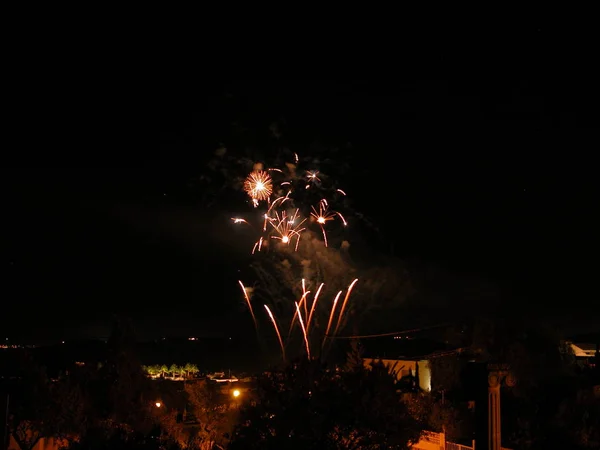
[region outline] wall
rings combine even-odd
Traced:
[[[32,450],[60,450],[65,448],[68,443],[64,440],[52,438],[41,438],[36,444]],[[21,450],[11,434],[8,450]]]
[[[372,363],[381,361],[386,367],[393,368],[396,372],[398,381],[403,378],[412,374],[414,376],[417,372],[417,366],[418,364],[419,387],[426,392],[431,392],[431,372],[428,360],[413,361],[409,360],[382,359],[364,358],[363,361],[365,367],[370,368]]]

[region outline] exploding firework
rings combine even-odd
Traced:
[[[269,221],[275,231],[275,235],[271,236],[274,239],[279,239],[284,244],[290,244],[294,238],[296,239],[295,250],[297,250],[299,244],[301,233],[306,228],[301,228],[306,219],[300,220],[298,208],[290,217],[284,210],[280,215],[279,211],[275,213],[275,220]]]
[[[268,201],[273,191],[273,186],[271,178],[267,171],[256,170],[249,174],[244,183],[244,189],[251,199],[255,208],[259,203],[261,201]]]
[[[331,209],[324,195],[328,188],[333,199],[347,195],[345,191],[323,185],[320,173],[316,170],[309,170],[297,173],[298,155],[294,154],[293,163],[287,163],[280,168],[271,168],[263,170],[261,166],[255,166],[255,170],[248,175],[244,183],[244,190],[250,198],[254,207],[261,210],[256,223],[248,217],[231,217],[233,223],[246,225],[258,232],[257,239],[252,249],[252,254],[263,251],[284,251],[289,245],[294,251],[298,250],[302,234],[306,229],[305,222],[311,217],[319,227],[323,236],[325,247],[328,247],[328,237],[325,229],[328,222],[339,220],[346,227],[347,222],[340,212]],[[316,303],[324,304],[325,300],[320,300],[326,283],[320,283],[310,298],[311,291],[306,289],[306,282],[302,278],[302,294],[289,304],[288,312],[291,318],[287,340],[291,340],[295,323],[301,331],[307,358],[311,358],[311,336],[323,338],[321,349],[327,338],[337,334],[342,324],[352,289],[357,281],[353,281],[347,289],[343,302],[339,301],[343,291],[339,291],[330,306],[329,318],[326,330],[318,330],[320,323],[318,311],[324,309]],[[284,362],[286,345],[279,328],[288,321],[280,322],[269,305],[263,305],[276,333]],[[249,290],[239,281],[244,294],[244,298],[257,330],[257,322],[250,299]],[[315,206],[315,194],[320,196],[319,204]],[[278,241],[278,245],[269,244]],[[336,316],[337,323],[333,324]]]
[[[319,203],[319,207],[318,212],[315,207],[312,207],[311,215],[319,225],[321,229],[324,240],[325,247],[328,247],[327,232],[326,234],[325,225],[326,223],[333,220],[337,216],[341,219],[345,227],[347,223],[345,219],[339,212],[330,211],[327,201],[323,198]]]

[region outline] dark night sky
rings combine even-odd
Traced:
[[[353,206],[371,218],[382,230],[372,241],[392,243],[397,256],[421,266],[426,263],[495,280],[508,295],[507,305],[525,304],[554,316],[593,323],[598,317],[596,235],[593,213],[598,206],[595,156],[598,131],[594,84],[576,75],[565,77],[546,72],[544,55],[524,66],[525,50],[503,60],[507,73],[466,70],[464,75],[448,70],[432,76],[361,81],[256,80],[155,85],[151,94],[141,87],[132,94],[123,86],[82,97],[73,95],[58,111],[41,108],[47,119],[40,128],[24,127],[20,155],[2,169],[4,203],[4,291],[0,324],[9,336],[43,336],[104,335],[106,319],[114,312],[127,312],[139,318],[141,330],[211,333],[220,329],[233,330],[247,323],[236,286],[237,271],[247,264],[246,250],[227,237],[231,203],[207,210],[185,184],[202,171],[204,162],[221,143],[231,149],[242,144],[259,147],[270,139],[269,124],[281,122],[286,140],[299,148],[340,148],[338,157],[351,163],[351,173],[344,174],[346,190],[353,191]],[[527,48],[544,47],[544,39],[531,30]],[[355,193],[366,182],[374,183],[363,195]]]

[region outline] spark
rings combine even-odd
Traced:
[[[306,330],[304,324],[304,323],[301,312],[300,313],[300,308],[297,302],[295,302],[296,311],[298,315],[298,319],[302,330],[306,348],[307,352],[307,356],[310,361],[311,357],[310,352],[310,347],[307,336]]]
[[[308,316],[307,325],[306,323],[307,334],[309,331],[311,322],[313,315],[319,296],[320,293],[325,283],[321,283],[314,296],[309,315]]]
[[[231,218],[231,219],[235,224],[240,223],[244,223],[248,224],[248,223],[245,219],[241,218]]]
[[[252,200],[254,207],[258,206],[258,202],[263,201],[267,202],[273,191],[272,180],[268,172],[257,170],[249,174],[244,183],[244,190]]]
[[[340,214],[336,212],[330,212],[328,206],[326,199],[322,199],[319,203],[319,210],[317,211],[313,205],[311,215],[316,221],[320,226],[323,235],[325,247],[328,247],[327,233],[326,233],[324,225],[329,221],[333,220],[336,215]],[[340,216],[345,224],[345,220]]]
[[[290,336],[293,329],[293,327],[297,318],[297,313],[295,312],[292,318],[292,320],[290,324],[290,328],[288,333],[288,337]],[[299,304],[302,306],[303,302],[306,301],[306,298],[309,293],[310,295],[310,291],[305,291],[307,292],[303,292],[303,294],[300,300]]]
[[[340,311],[334,334],[337,334],[338,330],[339,330],[345,309],[350,296],[352,290],[358,279],[355,279],[349,286],[341,308]]]
[[[276,220],[269,221],[278,235],[276,236],[271,236],[271,238],[281,240],[283,244],[289,244],[295,236],[296,238],[295,252],[297,251],[300,239],[301,233],[306,228],[300,228],[306,220],[305,218],[296,225],[295,223],[299,215],[299,211],[297,208],[295,212],[290,218],[285,211],[280,214],[276,211],[275,216]]]
[[[238,280],[238,282],[244,294],[244,297],[246,301],[253,320],[256,329],[258,329],[257,327],[257,323],[256,318],[254,314],[250,299],[248,295],[247,290],[242,281]]]
[[[332,306],[328,323],[325,333],[325,337],[323,341],[323,346],[329,333],[332,323],[336,308],[339,299],[343,291],[340,290],[337,294],[332,305]]]
[[[283,341],[278,327],[275,319],[272,313],[267,305],[265,304],[264,306],[272,322],[274,328],[277,335],[280,346],[281,347],[282,355],[283,360],[285,361],[286,357],[285,356],[285,349]]]
[[[282,173],[284,172],[280,169],[276,168],[271,168],[267,170],[269,171],[273,171],[277,172]]]
[[[296,164],[299,162],[299,158],[297,153],[294,153],[294,160]]]
[[[318,176],[319,172],[317,171],[307,171],[307,175],[306,175],[309,182],[319,181],[319,182],[321,181],[319,177]]]
[[[302,285],[303,295],[304,303],[303,301],[304,313],[305,317],[308,317],[307,312],[307,299],[306,288],[305,279],[302,279]],[[308,323],[307,326],[308,328]]]
[[[344,191],[340,189],[336,189],[336,192],[338,192],[343,195],[345,196],[347,195]]]
[[[252,251],[252,254],[255,254],[256,251],[261,251],[263,242],[263,238],[261,237],[255,244]]]

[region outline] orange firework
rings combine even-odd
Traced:
[[[333,220],[337,216],[341,219],[345,227],[347,223],[345,219],[339,212],[329,211],[329,207],[326,200],[322,199],[319,203],[319,211],[314,207],[312,207],[313,212],[311,212],[311,216],[314,218],[321,228],[324,240],[325,247],[329,247],[328,246],[327,234],[325,230],[325,224],[329,221]]]
[[[323,340],[323,345],[324,345],[329,333],[332,323],[336,308],[339,298],[341,295],[343,291],[339,291],[336,296],[333,303],[331,310],[329,319],[327,327],[325,332],[325,336]]]
[[[291,334],[293,329],[293,327],[298,316],[298,312],[294,312],[291,323],[290,322],[290,327],[288,335],[288,339]],[[306,299],[310,291],[305,291],[302,296],[300,300],[299,304],[301,307],[306,300]],[[304,288],[304,284],[303,282],[303,286]]]
[[[272,236],[273,239],[279,239],[284,244],[289,244],[295,236],[296,240],[295,250],[297,250],[300,238],[300,233],[306,229],[304,228],[300,228],[307,219],[299,220],[298,208],[290,218],[285,211],[280,214],[277,212],[275,213],[276,219],[268,222],[273,226],[277,236]]]
[[[311,322],[313,315],[319,296],[320,293],[325,283],[321,283],[314,296],[313,301],[307,321],[306,328],[307,330],[307,334],[309,331]]]
[[[239,279],[238,282],[244,294],[244,297],[247,304],[253,320],[256,329],[258,330],[256,318],[254,314],[250,299],[248,295],[247,289]]]
[[[286,357],[285,356],[285,349],[281,335],[275,319],[272,313],[267,305],[264,305],[265,308],[272,322],[274,328],[277,335],[280,346],[281,347],[282,355],[283,360],[285,361]]]
[[[272,179],[267,171],[256,170],[249,174],[244,183],[244,189],[251,199],[255,207],[257,206],[259,201],[268,201],[273,191]]]
[[[342,304],[338,318],[338,319],[334,333],[335,334],[337,335],[338,330],[339,330],[345,309],[350,296],[352,290],[358,279],[355,279],[349,286],[346,295]]]
[[[300,308],[297,302],[295,302],[295,305],[298,316],[299,323],[300,323],[303,334],[304,339],[307,353],[307,356],[309,360],[311,359],[310,348],[306,330],[300,309]]]

